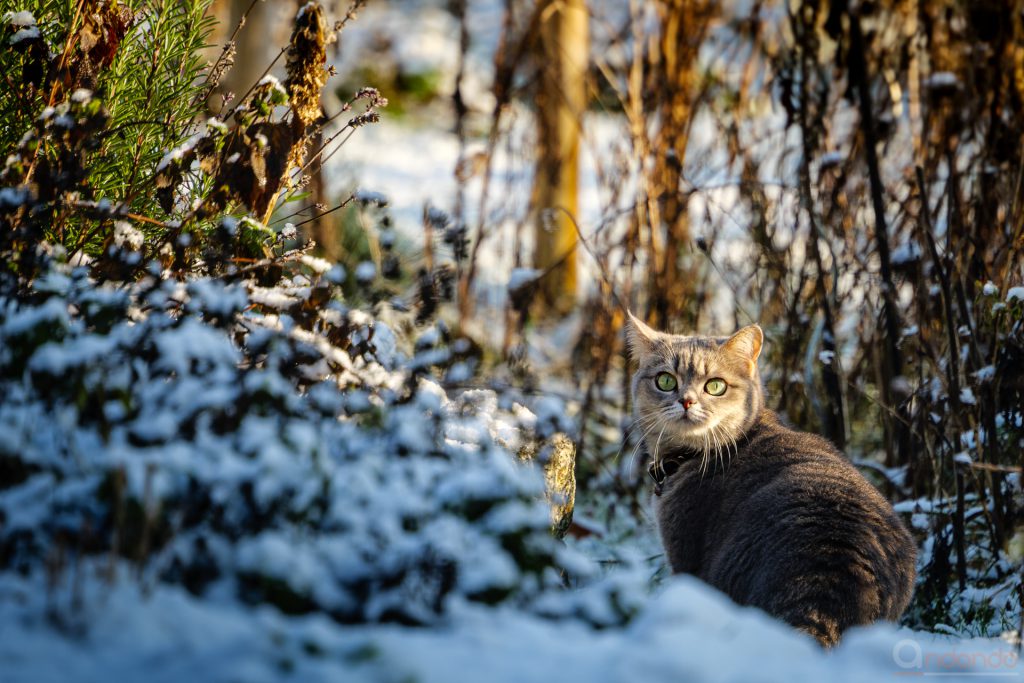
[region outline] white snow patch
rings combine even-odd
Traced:
[[[358,282],[365,284],[373,281],[376,275],[376,267],[374,263],[370,261],[363,261],[357,265],[355,272],[355,276]]]
[[[931,74],[925,81],[926,88],[935,89],[946,89],[958,87],[960,83],[959,79],[954,73],[946,71],[942,71]]]
[[[9,12],[4,15],[4,22],[12,26],[22,27],[35,26],[37,22],[34,16],[30,11],[24,10],[16,12]]]
[[[330,271],[334,264],[324,259],[304,254],[300,259],[301,263],[308,267],[316,273],[321,275]]]
[[[914,242],[909,242],[898,246],[892,253],[891,260],[892,265],[904,265],[918,261],[921,257],[921,251],[919,246]]]
[[[20,29],[10,38],[9,43],[11,45],[15,45],[24,40],[40,38],[40,33],[38,27],[34,26],[24,28]]]
[[[995,378],[995,367],[992,365],[988,365],[977,370],[974,374],[978,381],[983,382],[988,382]]]
[[[114,243],[120,247],[126,247],[133,251],[140,251],[143,246],[145,237],[143,233],[135,228],[128,221],[116,221],[114,225]]]
[[[204,133],[200,132],[195,134],[189,138],[183,143],[167,152],[161,159],[157,166],[156,170],[158,173],[163,170],[172,163],[181,159],[192,150],[199,141],[204,137]]]
[[[514,291],[527,284],[537,279],[542,274],[540,270],[529,268],[516,268],[511,271],[508,283],[508,287],[509,291]]]

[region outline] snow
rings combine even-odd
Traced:
[[[508,288],[511,292],[517,290],[524,285],[536,280],[541,274],[540,270],[529,268],[516,268],[511,272],[508,283]]]
[[[110,353],[116,346],[117,340],[109,337],[97,335],[88,335],[80,338],[78,344],[72,349],[65,349],[59,344],[50,342],[40,347],[29,363],[29,369],[39,372],[44,372],[56,377],[65,373],[71,367],[91,364]]]
[[[37,22],[33,14],[25,9],[21,11],[13,12],[7,12],[4,16],[4,22],[11,26],[22,27],[35,26]]]
[[[8,340],[29,331],[45,322],[64,326],[68,324],[67,303],[55,297],[48,300],[40,307],[18,309],[9,301],[4,301],[5,306],[0,309],[4,313],[0,318],[0,339]]]
[[[229,127],[218,118],[216,117],[211,117],[206,120],[206,126],[208,130],[214,131],[222,135],[227,135],[229,132]]]
[[[821,169],[829,168],[840,165],[846,158],[846,154],[838,151],[831,151],[820,156],[819,165]]]
[[[275,310],[286,310],[292,307],[298,302],[297,298],[286,293],[277,288],[266,288],[253,285],[249,289],[249,298],[254,302]]]
[[[125,247],[133,251],[140,251],[144,243],[144,236],[142,232],[136,229],[128,221],[116,221],[114,224],[114,244],[120,247]]]
[[[988,281],[983,285],[982,292],[985,296],[995,296],[999,294],[999,289],[992,281]]]
[[[382,207],[387,206],[389,202],[389,199],[384,193],[367,190],[359,188],[353,195],[358,202],[365,204],[373,204]]]
[[[145,680],[154,683],[200,680],[215,683],[234,681],[377,681],[412,680],[445,683],[482,680],[513,683],[561,679],[568,670],[573,680],[613,683],[646,680],[719,681],[879,681],[901,676],[941,675],[946,680],[973,680],[986,675],[1015,676],[1021,672],[1014,647],[998,640],[959,640],[882,625],[854,631],[832,652],[825,654],[807,639],[753,610],[736,608],[727,599],[691,578],[677,577],[647,603],[628,628],[596,630],[581,623],[548,620],[504,609],[492,610],[461,606],[446,628],[429,630],[387,626],[356,628],[341,626],[320,615],[288,617],[269,609],[252,610],[236,604],[203,602],[181,589],[158,584],[145,588],[123,577],[108,583],[87,567],[78,589],[80,606],[63,633],[43,617],[49,595],[57,606],[67,605],[72,588],[67,580],[47,589],[42,578],[5,575],[0,583],[0,657],[5,663],[4,680],[10,683],[105,682],[111,680]],[[270,541],[261,548],[263,558],[304,573],[300,560],[287,557],[290,546]]]
[[[365,283],[372,282],[376,275],[376,267],[374,263],[370,261],[363,261],[357,265],[355,272],[355,276],[358,282]]]
[[[9,45],[15,45],[24,40],[40,38],[40,33],[38,27],[34,26],[31,26],[17,30],[9,40]]]
[[[13,208],[24,204],[30,199],[30,191],[26,188],[20,188],[4,187],[0,189],[0,206]]]
[[[1007,293],[1006,300],[1008,303],[1012,303],[1015,301],[1024,301],[1024,286],[1017,286],[1009,289]]]
[[[926,87],[933,89],[949,89],[958,87],[960,84],[959,78],[952,72],[941,71],[930,75],[925,80]]]
[[[986,365],[975,372],[974,375],[979,382],[991,382],[995,377],[995,366],[991,365]]]
[[[898,245],[892,252],[891,257],[892,265],[904,265],[916,262],[920,260],[922,253],[920,247],[914,242],[909,242]]]
[[[268,74],[261,79],[256,87],[268,86],[272,94],[272,99],[277,101],[284,102],[288,102],[288,94],[285,88],[275,76]]]
[[[302,263],[311,269],[317,274],[321,275],[326,273],[331,270],[334,266],[330,261],[304,254],[300,258],[301,263]]]
[[[156,168],[157,173],[165,169],[172,163],[178,161],[193,150],[195,146],[205,136],[205,132],[195,133],[183,143],[167,152],[161,159]]]
[[[296,14],[295,19],[298,20],[305,16],[305,15],[310,8],[316,6],[316,2],[308,2],[300,8]]]
[[[230,365],[238,364],[239,354],[224,335],[192,319],[187,319],[179,325],[163,332],[155,344],[160,355],[155,366],[180,374],[187,374],[194,363],[211,366],[223,364]]]

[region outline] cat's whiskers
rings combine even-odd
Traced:
[[[642,415],[637,417],[628,424],[624,430],[624,437],[621,445],[612,462],[617,463],[626,445],[633,434],[634,428],[638,426],[642,429],[657,421],[659,415],[655,414],[653,415]]]
[[[667,421],[666,424],[663,426],[655,445],[653,457],[654,457],[655,462],[660,462],[659,454],[660,442],[663,435],[668,425]]]
[[[613,461],[618,462],[620,456],[633,433],[635,427],[639,426],[641,430],[645,430],[651,426],[656,424],[664,411],[660,411],[653,414],[643,415],[636,417],[625,429],[622,444]],[[637,443],[642,443],[644,436],[643,433]]]
[[[702,432],[702,436],[704,443],[704,447],[701,454],[701,481],[702,483],[710,460],[710,442],[708,436],[708,432]]]
[[[722,453],[723,444],[718,431],[718,425],[712,428],[712,433],[716,443],[716,459],[717,463],[722,469],[724,474],[724,461]]]
[[[719,449],[717,437],[713,426],[707,430],[707,431],[711,448],[709,450],[709,464],[717,464],[718,449]],[[714,476],[714,472],[712,472],[712,477]]]
[[[722,454],[723,449],[726,449],[727,443],[725,436],[721,431],[721,425],[717,423],[711,430],[715,437],[716,448],[715,451],[715,457],[719,465],[722,469],[722,473],[725,474],[725,459]]]
[[[637,421],[642,423],[646,420],[648,424],[642,426],[643,432],[641,436],[637,441],[631,453],[630,460],[629,471],[631,472],[635,466],[635,459],[638,454],[639,448],[646,443],[647,436],[651,434],[662,422],[663,418],[667,417],[671,409],[671,406],[654,413],[637,419]],[[651,455],[657,463],[657,453]]]
[[[738,456],[739,446],[737,438],[733,435],[730,439],[732,448],[728,451],[729,463],[730,464],[734,454]]]
[[[739,442],[736,437],[725,434],[728,445],[726,452],[730,466],[732,463],[732,456],[739,456]]]
[[[636,458],[639,452],[639,449],[646,444],[647,436],[653,432],[660,424],[659,420],[654,420],[645,428],[643,433],[637,441],[632,450],[629,460],[629,471],[633,472],[636,462]]]
[[[714,455],[716,466],[716,473],[717,471],[717,467],[721,462],[721,443],[719,439],[717,425],[710,427],[709,432],[714,443],[715,449]]]

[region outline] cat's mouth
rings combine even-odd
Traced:
[[[700,410],[691,409],[684,409],[678,410],[674,416],[677,420],[685,425],[690,425],[696,427],[705,423],[708,419],[708,415]]]
[[[684,417],[679,420],[680,429],[685,433],[691,433],[704,430],[707,421],[703,419],[699,420],[691,417]]]

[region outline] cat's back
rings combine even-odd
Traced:
[[[687,462],[667,485],[658,505],[658,523],[672,569],[696,574],[743,604],[756,605],[828,641],[823,631],[838,633],[850,625],[900,617],[909,601],[914,577],[915,545],[889,503],[828,440],[784,427],[772,412],[764,411],[730,458],[706,471],[699,462]],[[803,623],[814,614],[829,614],[828,624],[810,625]]]

